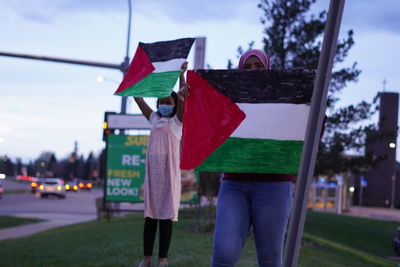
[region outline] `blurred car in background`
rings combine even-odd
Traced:
[[[41,183],[42,181],[43,183],[43,178],[33,178],[33,179],[30,184],[31,188],[31,193],[35,193],[37,192],[39,187]]]
[[[70,181],[72,182],[67,182],[65,185],[65,187],[66,191],[73,192],[77,192],[79,188],[78,183],[75,181]]]
[[[66,191],[63,180],[58,178],[47,178],[42,180],[44,181],[40,183],[38,193],[39,191],[41,198],[47,197],[50,195],[54,195],[59,197],[60,198],[65,198],[66,196]]]
[[[18,175],[16,178],[16,180],[27,181],[34,181],[35,178],[30,176]]]
[[[90,180],[80,180],[78,184],[80,190],[91,190],[93,187],[93,182]]]

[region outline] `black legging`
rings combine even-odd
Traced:
[[[145,218],[144,231],[143,241],[144,249],[144,256],[152,256],[154,242],[157,229],[157,225],[158,221],[160,222],[159,245],[159,258],[166,258],[168,253],[170,243],[172,234],[172,220],[162,220],[154,219],[147,217]]]

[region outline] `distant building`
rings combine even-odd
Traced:
[[[356,189],[353,200],[355,204],[359,204],[361,200],[362,205],[370,206],[393,207],[400,207],[400,176],[399,163],[396,162],[396,155],[398,120],[399,93],[384,92],[379,93],[380,101],[379,128],[377,133],[390,133],[393,135],[376,140],[371,144],[367,145],[366,150],[372,152],[374,156],[387,156],[384,160],[379,163],[377,167],[365,173],[364,177],[356,177]]]

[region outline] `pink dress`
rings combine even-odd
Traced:
[[[146,161],[146,174],[144,186],[144,199],[145,209],[144,216],[156,219],[169,219],[174,221],[178,221],[178,215],[181,192],[181,172],[179,164],[180,156],[180,141],[182,133],[182,124],[176,116],[172,117],[161,117],[154,111],[150,116],[151,131],[148,145]]]

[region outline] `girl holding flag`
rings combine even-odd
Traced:
[[[145,208],[144,215],[145,219],[143,236],[144,256],[143,260],[139,263],[138,267],[145,267],[150,266],[154,243],[158,223],[160,228],[159,237],[159,258],[157,266],[160,267],[168,266],[167,256],[172,234],[172,222],[178,220],[178,215],[181,191],[181,172],[179,167],[180,141],[182,133],[183,100],[188,96],[188,87],[185,82],[184,73],[187,68],[187,61],[181,66],[180,84],[181,88],[178,93],[172,92],[170,96],[157,99],[157,111],[153,111],[142,98],[134,97],[135,100],[143,114],[149,121],[151,125],[151,129],[146,160],[146,174],[144,188],[144,200]]]

